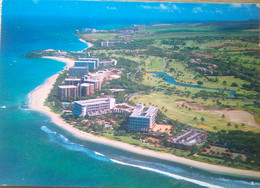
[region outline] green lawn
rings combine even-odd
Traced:
[[[117,35],[113,33],[95,33],[91,34],[93,33],[89,33],[87,34],[82,34],[82,36],[86,41],[90,40],[95,41],[100,39],[103,40],[110,40],[115,39],[113,38]]]
[[[185,100],[191,102],[197,102],[198,104],[202,104],[206,105],[211,103],[211,101],[206,102],[201,99],[197,99],[193,100],[189,98],[176,96],[177,95],[165,95],[160,92],[155,92],[148,95],[138,95],[131,98],[130,100],[136,103],[143,103],[146,105],[155,105],[164,112],[167,116],[171,118],[195,127],[204,129],[210,131],[229,130],[235,130],[252,131],[259,132],[260,130],[253,127],[246,125],[242,127],[239,123],[237,129],[234,125],[238,123],[231,122],[232,127],[228,127],[227,125],[229,121],[225,118],[223,118],[217,115],[201,111],[191,110],[184,108],[174,102],[177,100]],[[200,119],[203,117],[205,120],[203,123]],[[193,120],[195,116],[198,120]],[[216,126],[217,130],[212,127]],[[165,113],[165,108],[167,110]]]

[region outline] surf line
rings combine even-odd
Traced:
[[[200,180],[192,179],[178,175],[171,173],[152,168],[123,162],[113,159],[108,158],[103,154],[96,151],[93,151],[86,148],[82,145],[80,145],[70,141],[68,138],[63,135],[59,134],[56,132],[52,131],[45,126],[42,126],[41,129],[43,131],[49,135],[51,140],[61,145],[65,148],[74,151],[82,152],[89,156],[90,157],[99,160],[107,162],[112,162],[118,164],[132,167],[157,173],[171,177],[178,180],[182,180],[196,184],[201,186],[213,188],[221,188],[223,187],[219,186],[201,181]]]
[[[109,159],[115,163],[117,163],[122,165],[129,166],[142,169],[145,170],[154,172],[158,173],[171,177],[175,179],[182,180],[196,184],[202,186],[212,188],[223,188],[223,187],[216,185],[208,183],[198,180],[188,178],[174,174],[167,172],[152,168],[148,167],[142,166],[126,163],[112,159]]]

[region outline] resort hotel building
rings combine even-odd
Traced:
[[[102,47],[112,47],[117,43],[114,41],[104,41],[100,43]]]
[[[76,101],[74,103],[74,107],[73,114],[77,115],[75,116],[83,117],[87,114],[90,116],[92,116],[104,114],[111,112],[111,110],[113,110],[115,106],[115,98],[98,98],[100,99],[95,99]]]
[[[87,66],[89,70],[90,71],[92,72],[99,67],[99,59],[97,58],[79,58],[76,62],[75,60],[74,66],[77,67],[85,67]]]
[[[94,88],[94,84],[87,83],[83,83],[79,85],[79,95],[82,97],[88,96],[94,94],[95,89]]]
[[[77,77],[81,77],[88,74],[88,66],[78,67],[80,66],[76,66],[69,68],[69,72],[70,76]]]
[[[97,79],[90,79],[89,76],[85,76],[82,80],[82,83],[89,83],[94,85],[94,89],[97,90],[101,90],[101,82]]]
[[[157,107],[154,106],[146,107],[145,106],[141,104],[137,104],[132,113],[129,117],[128,131],[138,131],[147,132],[154,126],[155,122],[155,118],[157,114]]]
[[[78,86],[72,85],[60,85],[62,86],[58,86],[58,95],[60,99],[73,99],[75,100],[78,96]]]
[[[100,65],[101,67],[105,67],[116,66],[117,64],[117,60],[113,59],[109,60],[111,61],[100,61]]]
[[[79,78],[68,78],[66,79],[65,80],[64,86],[65,85],[75,85],[76,86],[81,83],[81,79]]]

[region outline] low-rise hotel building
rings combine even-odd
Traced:
[[[132,113],[129,117],[128,131],[136,131],[147,132],[153,127],[155,123],[155,119],[157,114],[157,107],[154,106],[146,107],[145,106],[141,104],[137,104]]]
[[[76,101],[74,103],[74,107],[73,114],[77,115],[75,116],[83,117],[88,114],[90,116],[92,116],[104,114],[111,112],[114,109],[115,105],[115,99],[113,98],[98,98],[100,99],[95,99]]]
[[[105,41],[100,43],[102,47],[112,47],[117,43],[114,41]]]
[[[79,86],[69,85],[60,85],[62,86],[58,86],[58,95],[61,100],[66,99],[74,99],[74,100],[79,96],[78,87]]]

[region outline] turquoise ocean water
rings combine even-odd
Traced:
[[[112,29],[133,24],[144,24],[179,21],[191,19],[183,12],[197,10],[199,6],[203,9],[205,5],[198,4],[142,3],[67,1],[20,0],[22,1],[9,0],[3,2],[0,78],[0,185],[86,186],[142,187],[210,187],[214,185],[225,187],[259,187],[260,183],[255,180],[223,175],[219,175],[170,162],[142,156],[103,145],[81,140],[74,137],[69,133],[59,128],[51,122],[50,118],[40,113],[28,109],[28,93],[41,84],[49,77],[62,69],[64,63],[43,59],[28,59],[23,57],[27,52],[40,49],[57,49],[73,51],[81,50],[87,46],[74,35],[75,30],[86,27],[102,29]],[[257,8],[253,5],[236,9],[230,5],[207,5],[209,9],[222,11],[222,16],[218,16],[219,21],[228,18],[232,20],[259,18]],[[205,21],[205,17],[201,12],[201,15],[194,15],[193,19]],[[241,12],[247,11],[251,12],[245,16],[240,16]],[[217,16],[213,15],[207,20],[215,20]],[[240,12],[237,16],[232,15],[238,11]],[[224,15],[224,10],[229,12]]]

